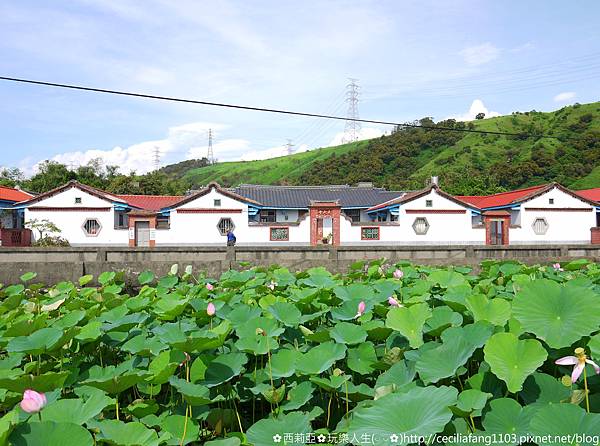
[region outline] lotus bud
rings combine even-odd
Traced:
[[[25,412],[30,413],[36,413],[40,411],[47,403],[46,397],[44,393],[39,393],[31,389],[27,389],[24,393],[20,406]]]
[[[560,263],[556,263],[552,265],[555,270],[558,271],[565,271],[561,267]]]
[[[185,269],[185,273],[189,275],[191,275],[193,271],[193,266],[191,265],[187,265]]]
[[[266,286],[271,289],[272,290],[273,290],[278,286],[277,282],[271,281],[269,285]]]
[[[366,307],[366,305],[364,301],[361,301],[358,305],[357,309],[357,313],[355,317],[356,318],[357,318],[363,315],[365,311]]]
[[[403,271],[399,269],[396,269],[393,273],[393,277],[396,279],[402,279],[404,275]]]
[[[337,368],[333,370],[333,375],[336,376],[340,376],[344,374],[344,373],[341,369]]]
[[[208,315],[209,316],[211,317],[215,315],[216,311],[215,305],[211,302],[207,305],[207,309],[206,311]]]
[[[306,327],[302,325],[299,326],[299,327],[303,335],[306,337],[314,334],[314,332]]]
[[[208,291],[212,291],[214,290],[214,286],[212,284],[208,283],[206,284],[206,288]]]
[[[177,275],[178,271],[178,264],[173,264],[170,269],[170,274],[173,275]]]
[[[400,303],[393,297],[391,295],[388,299],[388,302],[390,306],[396,307],[400,307]]]

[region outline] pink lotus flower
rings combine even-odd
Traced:
[[[214,288],[214,286],[212,284],[208,283],[206,284],[206,288],[208,291],[212,291]]]
[[[551,266],[557,271],[564,271],[563,267],[562,269],[560,263],[556,263]]]
[[[388,302],[390,306],[396,307],[400,307],[401,305],[394,297],[390,296],[388,299]]]
[[[266,286],[271,289],[272,290],[273,290],[278,286],[277,282],[271,281],[269,285]]]
[[[404,275],[403,271],[399,269],[396,269],[393,273],[393,277],[396,279],[402,279]]]
[[[207,305],[206,313],[211,317],[215,315],[216,311],[215,305],[211,302]]]
[[[46,397],[44,393],[39,393],[31,389],[27,389],[24,393],[20,406],[25,412],[30,413],[36,413],[40,411],[47,403]]]
[[[575,348],[575,356],[567,356],[559,359],[555,361],[555,364],[562,365],[573,365],[575,366],[572,372],[571,379],[573,383],[577,381],[583,371],[585,367],[586,363],[591,365],[594,367],[596,374],[600,374],[600,367],[592,360],[588,359],[583,348]]]
[[[358,305],[357,309],[357,313],[355,317],[356,318],[357,318],[363,315],[365,311],[366,307],[366,305],[364,301],[361,301]]]

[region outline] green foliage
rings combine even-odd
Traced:
[[[600,435],[600,382],[590,366],[586,378],[574,383],[564,379],[571,366],[556,366],[555,361],[580,347],[594,360],[599,350],[600,266],[587,260],[563,264],[564,272],[545,266],[530,267],[514,262],[485,261],[477,275],[461,267],[437,268],[398,264],[380,270],[380,259],[364,268],[362,264],[346,275],[334,275],[319,267],[295,273],[275,266],[228,272],[211,281],[215,288],[208,294],[205,275],[173,268],[165,277],[148,271],[139,274],[137,288],[125,288],[120,272],[108,271],[96,275],[99,286],[90,286],[93,276],[85,275],[75,283],[39,284],[34,272],[23,273],[18,283],[0,289],[0,445],[171,445],[260,446],[272,444],[307,444],[305,434],[330,436],[358,446],[367,439],[373,445],[420,443],[409,436],[458,433],[482,437],[478,445],[500,433],[503,445],[523,443],[522,435]],[[39,415],[25,413],[18,405],[26,388],[45,393],[48,402]],[[402,307],[390,307],[386,299],[392,293],[402,301]],[[402,282],[390,277],[397,267],[405,272]],[[205,310],[209,301],[214,303],[217,313],[210,318]],[[356,317],[357,303],[365,301],[365,314]],[[585,408],[585,385],[589,390],[590,414]],[[264,285],[272,281],[279,283],[273,291]]]
[[[600,186],[600,132],[598,103],[567,107],[551,113],[531,112],[478,120],[467,123],[448,120],[435,123],[428,117],[420,121],[425,125],[498,131],[522,134],[516,137],[418,129],[402,127],[397,129],[390,135],[346,145],[312,150],[308,152],[266,160],[246,162],[231,162],[208,165],[201,160],[187,161],[160,169],[171,178],[184,180],[197,188],[215,180],[226,186],[235,186],[241,183],[294,185],[311,184],[354,184],[360,181],[373,181],[376,185],[401,190],[421,188],[429,176],[438,175],[445,190],[455,194],[472,195],[491,193],[553,181],[558,181],[569,187],[588,188]],[[563,140],[528,138],[525,134],[543,134],[557,135]]]

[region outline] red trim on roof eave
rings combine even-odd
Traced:
[[[176,209],[176,212],[185,214],[188,213],[204,213],[208,214],[221,213],[242,213],[242,209],[228,209],[222,208],[224,209],[204,208],[187,208],[182,209]]]
[[[90,211],[107,212],[113,208],[109,207],[43,207],[35,206],[33,207],[28,207],[26,210],[34,212],[41,212],[45,211],[52,212],[59,212],[63,211],[68,212],[92,212]]]

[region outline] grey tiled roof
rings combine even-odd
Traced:
[[[346,185],[318,186],[271,186],[243,184],[230,190],[239,195],[257,201],[266,207],[289,208],[307,208],[311,201],[328,201],[339,200],[342,207],[362,207],[367,208],[398,197],[404,193],[400,191],[388,191],[382,188],[368,187],[353,187]]]

